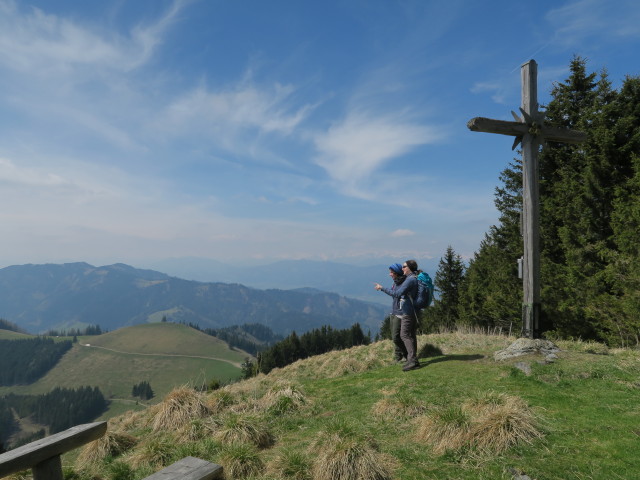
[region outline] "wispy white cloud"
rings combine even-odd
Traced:
[[[472,85],[471,90],[470,88],[471,93],[478,94],[491,93],[491,99],[495,102],[499,104],[505,104],[510,92],[507,91],[512,89],[510,88],[505,88],[505,83],[509,82],[501,82],[494,81],[490,82],[478,82]]]
[[[294,90],[293,86],[276,84],[267,88],[261,88],[252,84],[241,84],[235,87],[216,91],[200,86],[181,95],[168,105],[162,116],[156,123],[156,128],[181,135],[195,133],[202,135],[214,136],[216,142],[226,142],[229,149],[239,134],[249,129],[253,132],[269,134],[290,135],[293,131],[306,117],[311,109],[311,105],[291,106],[289,99]]]
[[[640,3],[634,0],[620,0],[612,3],[606,0],[578,0],[570,2],[563,6],[551,10],[546,14],[546,19],[555,29],[553,42],[568,47],[584,44],[590,38],[597,37],[602,40],[629,37],[640,37]]]
[[[416,147],[438,141],[443,137],[443,132],[437,128],[412,122],[401,115],[354,112],[349,114],[341,121],[332,125],[327,131],[315,135],[315,146],[319,154],[315,159],[317,164],[325,169],[331,178],[341,185],[346,194],[356,194],[359,182],[369,177],[388,162],[409,152]]]
[[[163,34],[181,9],[182,2],[176,1],[160,19],[146,25],[141,24],[134,27],[128,36],[117,35],[114,31],[99,30],[96,25],[92,28],[52,14],[48,14],[37,8],[32,8],[26,13],[21,12],[16,2],[12,0],[0,0],[0,60],[7,68],[42,76],[49,76],[55,73],[67,73],[71,69],[87,67],[125,71],[138,67],[147,61],[161,42]]]
[[[402,237],[414,236],[416,234],[414,231],[407,229],[398,229],[392,232],[391,232],[390,236],[395,238]]]

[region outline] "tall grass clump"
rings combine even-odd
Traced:
[[[306,396],[298,386],[284,383],[277,383],[262,397],[261,402],[263,408],[269,413],[276,415],[282,415],[293,411],[297,411],[307,403]]]
[[[473,411],[474,419],[471,435],[471,440],[474,447],[489,453],[500,453],[516,445],[523,443],[531,444],[533,440],[542,438],[543,434],[539,428],[541,420],[527,404],[521,398],[504,394],[490,393],[484,400],[476,399],[468,408]]]
[[[100,438],[84,446],[77,459],[76,463],[79,468],[86,468],[92,465],[96,465],[102,463],[105,459],[119,456],[131,449],[137,443],[137,439],[129,434],[107,430],[107,432]]]
[[[384,397],[373,405],[371,411],[374,416],[381,419],[386,419],[395,421],[399,418],[411,418],[425,413],[427,409],[426,403],[405,390],[400,390]]]
[[[474,396],[461,405],[448,406],[435,410],[428,415],[419,418],[416,439],[431,445],[435,454],[440,455],[448,451],[474,449],[482,453],[495,454],[501,453],[514,446],[523,443],[530,444],[543,436],[540,427],[541,420],[520,397],[489,391]]]
[[[418,418],[417,425],[416,440],[431,445],[435,454],[440,455],[448,451],[454,451],[462,449],[468,446],[470,441],[472,417],[459,406],[453,405],[439,408],[434,410],[428,415]]]
[[[194,418],[180,428],[177,432],[176,440],[179,442],[189,442],[198,441],[210,436],[215,432],[215,423],[209,419],[198,418]]]
[[[122,461],[114,461],[107,466],[107,470],[110,480],[136,480],[136,473],[134,469],[128,464]],[[69,478],[65,476],[65,479]]]
[[[272,445],[275,440],[272,434],[257,418],[246,415],[240,415],[231,413],[219,420],[214,437],[217,440],[223,443],[246,443],[251,444],[259,448],[264,448]]]
[[[139,444],[137,448],[127,459],[134,468],[145,467],[150,467],[155,468],[167,466],[172,462],[176,445],[175,444],[175,439],[169,437],[165,435],[159,435],[148,438],[148,441]]]
[[[161,403],[153,407],[153,418],[151,422],[153,432],[170,431],[176,431],[188,423],[193,419],[207,416],[210,412],[207,406],[203,395],[186,386],[183,386],[173,390],[165,397]]]
[[[225,474],[225,478],[232,479],[246,479],[259,474],[264,470],[264,463],[260,457],[258,451],[254,445],[245,443],[236,443],[226,444],[221,453],[221,461]]]
[[[349,425],[341,423],[331,425],[324,431],[319,433],[311,448],[314,459],[312,470],[312,479],[320,480],[392,480],[395,465],[390,457],[380,452],[377,445],[371,439],[359,434]]]
[[[312,480],[312,463],[309,456],[301,452],[288,450],[277,456],[269,465],[268,470],[270,474],[277,478],[295,480]]]
[[[221,389],[215,391],[207,396],[205,400],[205,405],[208,410],[213,414],[219,413],[223,411],[228,407],[235,403],[235,399],[233,394],[229,391],[225,389]]]

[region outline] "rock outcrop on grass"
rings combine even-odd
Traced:
[[[501,350],[494,353],[494,359],[497,361],[505,360],[525,355],[538,354],[548,357],[556,354],[560,349],[552,342],[548,340],[521,338],[519,338],[504,350]]]

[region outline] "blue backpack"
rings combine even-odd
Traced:
[[[430,306],[433,300],[434,290],[433,283],[429,275],[425,272],[421,272],[417,277],[418,283],[418,291],[413,305],[415,309],[419,310]]]

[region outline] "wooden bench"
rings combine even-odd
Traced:
[[[107,422],[103,421],[75,426],[64,431],[30,443],[0,455],[0,478],[23,470],[32,469],[34,480],[63,480],[61,461],[61,455],[99,438],[103,436],[107,429]]]
[[[9,451],[0,455],[0,478],[28,469],[32,469],[34,480],[63,480],[61,458],[62,454],[102,437],[108,429],[105,421],[75,426],[62,432],[47,437]],[[223,467],[194,457],[186,457],[144,479],[145,480],[172,480],[176,479],[193,480],[213,480],[222,478]]]
[[[143,480],[172,480],[176,479],[191,480],[209,480],[222,478],[223,467],[198,458],[189,456],[182,459],[151,475]]]

